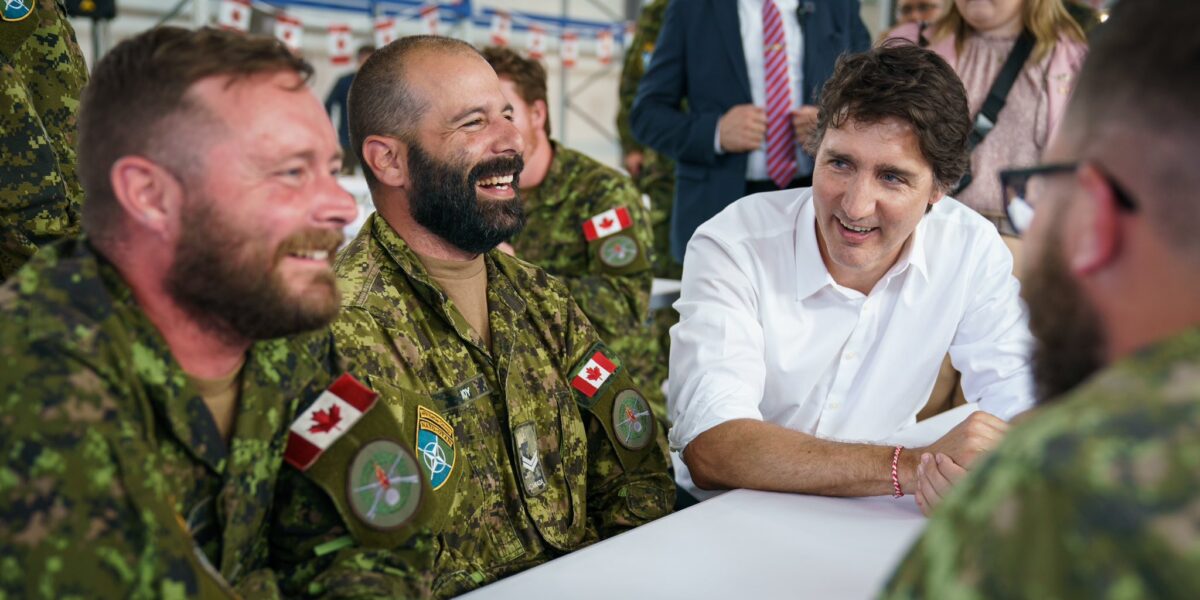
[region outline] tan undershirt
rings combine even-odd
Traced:
[[[225,376],[213,379],[207,379],[195,377],[188,375],[188,379],[194,388],[198,391],[211,414],[223,439],[229,443],[236,418],[240,387],[240,377],[243,365],[239,364],[233,372]]]
[[[438,283],[473,329],[482,339],[486,348],[491,348],[490,328],[488,318],[486,265],[482,254],[469,261],[456,261],[439,259],[418,254],[419,259],[434,280]]]

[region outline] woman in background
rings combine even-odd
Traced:
[[[953,196],[995,223],[1014,253],[1015,264],[1019,264],[1019,246],[1004,217],[1003,196],[997,172],[1008,165],[1035,165],[1058,124],[1086,53],[1085,32],[1068,12],[1062,0],[955,0],[949,4],[945,15],[922,32],[917,24],[901,25],[890,36],[919,43],[938,53],[954,68],[964,83],[972,115],[978,114],[992,86],[1022,31],[1029,30],[1035,41],[1032,51],[1007,96],[1005,105],[996,118],[994,127],[972,152],[970,184]]]

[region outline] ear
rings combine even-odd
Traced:
[[[362,142],[362,151],[364,162],[380,182],[390,187],[404,187],[408,183],[407,160],[407,145],[396,138],[376,135],[370,135]]]
[[[548,108],[545,101],[540,99],[534,101],[530,107],[529,116],[531,124],[535,131],[543,131],[548,117]]]
[[[110,171],[110,183],[115,197],[130,221],[162,237],[169,237],[173,221],[181,211],[184,195],[181,182],[165,168],[150,160],[140,156],[123,156],[116,161]]]
[[[1122,234],[1118,218],[1119,208],[1111,186],[1106,177],[1092,165],[1084,164],[1075,175],[1082,197],[1068,211],[1068,227],[1063,231],[1066,238],[1065,250],[1068,263],[1073,272],[1079,275],[1090,275],[1110,265],[1120,251]]]

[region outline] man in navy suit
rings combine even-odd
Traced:
[[[871,37],[861,19],[859,0],[672,0],[649,66],[641,82],[631,113],[632,132],[640,141],[675,160],[677,180],[671,226],[671,252],[680,263],[694,229],[737,199],[752,193],[811,185],[812,159],[800,149],[816,123],[818,94],[840,54],[868,50]],[[778,147],[786,147],[787,158],[780,157]],[[782,132],[784,120],[791,124],[790,131]],[[778,60],[771,60],[772,49],[780,53]]]

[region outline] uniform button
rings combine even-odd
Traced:
[[[849,352],[844,353],[843,358],[844,360],[851,361],[856,360],[858,356],[856,352],[852,351],[847,351]]]
[[[836,400],[831,402],[827,405],[828,410],[835,411],[839,409],[841,405],[841,401]]]

